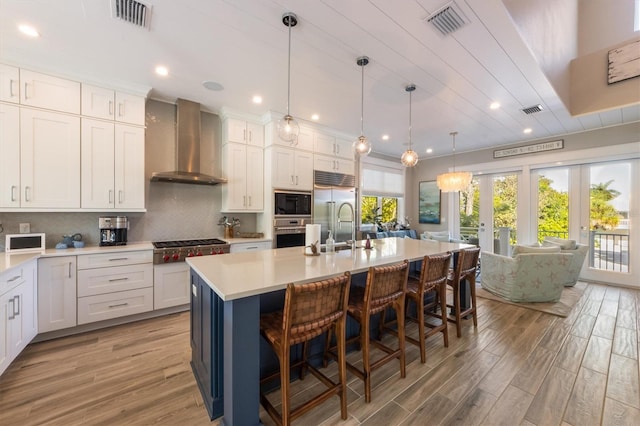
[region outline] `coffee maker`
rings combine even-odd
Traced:
[[[127,234],[129,223],[126,216],[118,216],[116,217],[99,217],[99,227],[100,237],[99,246],[109,246],[126,245],[127,241]]]

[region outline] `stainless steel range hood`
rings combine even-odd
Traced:
[[[200,134],[201,130],[200,115],[200,104],[182,99],[178,99],[176,103],[177,107],[176,146],[176,170],[165,172],[154,172],[151,177],[151,182],[169,182],[190,184],[211,185],[216,185],[220,183],[226,183],[227,180],[200,173]]]

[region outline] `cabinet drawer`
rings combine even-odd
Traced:
[[[107,253],[102,254],[82,255],[78,256],[78,270],[83,269],[108,267],[135,264],[152,263],[153,258],[153,254],[152,250],[144,250],[142,251],[126,251]]]
[[[0,296],[6,293],[10,290],[25,282],[26,278],[22,268],[16,268],[10,271],[0,274]]]
[[[153,267],[151,263],[139,265],[131,265],[116,267],[101,268],[81,270],[78,271],[78,297],[82,297],[115,292],[150,287],[153,285]]]
[[[230,253],[235,253],[247,251],[256,251],[270,249],[272,248],[272,244],[269,240],[265,242],[241,243],[235,243],[230,245]]]
[[[153,287],[125,291],[78,298],[78,324],[83,324],[136,314],[153,310]]]

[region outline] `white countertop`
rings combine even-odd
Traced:
[[[153,250],[153,245],[149,242],[140,242],[138,243],[129,243],[123,246],[87,246],[83,248],[53,249],[47,249],[43,251],[23,252],[10,252],[0,256],[0,274],[30,260],[42,257],[71,256],[78,255],[85,255],[103,253],[108,253],[132,251],[143,250]]]
[[[390,264],[407,259],[411,261],[422,259],[425,255],[455,251],[473,246],[466,244],[421,240],[405,238],[386,238],[372,240],[372,249],[368,250],[361,248],[340,251],[333,254],[322,253],[318,256],[305,256],[302,247],[285,248],[228,254],[221,256],[209,256],[189,258],[185,260],[223,300],[227,301],[284,289],[288,283],[306,283],[338,275],[348,271],[355,273],[366,272],[369,267]],[[362,246],[364,242],[360,241],[357,246]]]

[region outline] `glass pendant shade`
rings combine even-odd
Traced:
[[[288,62],[287,113],[277,122],[277,132],[279,137],[284,141],[291,143],[292,145],[296,145],[300,129],[298,124],[290,114],[291,70],[291,28],[297,25],[297,16],[291,12],[283,14],[282,19],[283,24],[288,27]]]
[[[296,143],[299,132],[299,126],[295,119],[290,115],[288,114],[278,121],[277,128],[278,136],[284,141],[292,143]]]
[[[463,191],[467,189],[471,183],[473,176],[471,172],[450,172],[442,174],[437,176],[437,185],[440,190],[444,192],[456,192]]]
[[[453,165],[452,172],[449,172],[438,175],[436,182],[439,189],[443,192],[456,192],[465,191],[471,183],[473,176],[471,172],[460,171],[456,172],[455,169],[455,137],[458,132],[451,132],[450,134],[453,139]]]
[[[353,148],[356,154],[360,156],[364,156],[368,155],[371,151],[372,147],[371,144],[365,136],[360,136],[353,144]]]
[[[414,151],[410,149],[408,149],[402,154],[401,159],[401,163],[406,167],[414,167],[417,163],[419,159],[418,154]]]
[[[412,150],[412,142],[411,138],[412,124],[411,102],[412,98],[412,93],[416,88],[415,84],[411,84],[405,87],[405,91],[409,92],[410,97],[409,108],[409,148],[402,154],[401,159],[401,163],[406,167],[414,167],[417,163],[419,159],[418,154]]]

